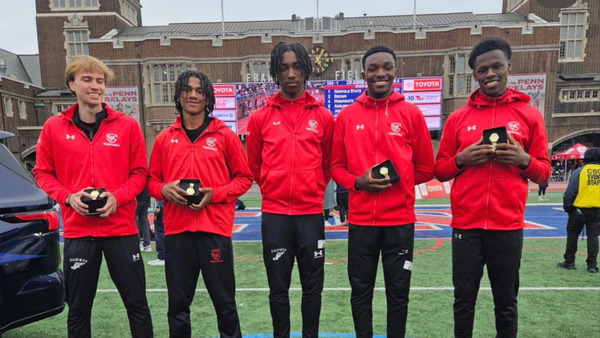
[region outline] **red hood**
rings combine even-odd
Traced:
[[[324,106],[322,105],[324,104],[318,101],[306,91],[304,91],[303,95],[304,96],[298,99],[306,102],[305,106],[305,110],[307,108],[312,108],[320,106]],[[270,106],[275,106],[281,108],[282,108],[282,102],[281,104],[282,99],[286,99],[281,96],[281,91],[279,91],[267,100],[267,105]]]
[[[526,104],[530,103],[531,97],[521,92],[509,88],[506,93],[498,98],[489,97],[482,92],[481,89],[478,89],[471,94],[468,100],[468,106],[483,108],[481,107],[490,107],[494,105],[501,105],[510,103],[515,102],[522,102]]]
[[[381,103],[386,103],[390,104],[401,101],[404,101],[405,99],[404,95],[401,94],[394,90],[390,96],[380,99],[375,99],[367,95],[367,91],[363,92],[355,101],[365,106],[374,106]]]

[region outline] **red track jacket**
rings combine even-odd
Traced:
[[[187,231],[195,232],[199,231],[231,237],[234,220],[236,199],[242,195],[250,188],[252,181],[252,176],[248,166],[243,147],[237,135],[232,131],[219,118],[214,118],[207,129],[192,144],[181,125],[181,117],[178,116],[173,124],[158,135],[151,154],[150,166],[149,193],[158,200],[163,200],[162,187],[166,184],[181,179],[199,179],[203,188],[213,188],[213,198],[211,203],[200,211],[195,211],[186,206],[179,206],[165,199],[163,219],[165,235],[177,234]]]
[[[39,185],[49,196],[60,203],[64,221],[64,238],[128,236],[138,233],[135,219],[136,197],[143,189],[147,180],[147,160],[145,143],[139,123],[134,119],[112,109],[106,105],[107,117],[101,124],[99,130],[91,142],[82,130],[76,126],[72,119],[77,108],[77,104],[62,112],[60,116],[51,117],[44,125],[37,146],[37,162],[33,172]],[[105,189],[116,197],[118,207],[115,213],[106,218],[95,216],[81,216],[73,209],[65,205],[65,201],[69,194],[77,192],[89,186]]]
[[[463,229],[515,230],[524,228],[524,218],[525,206],[528,194],[528,179],[539,184],[546,182],[551,174],[551,165],[548,156],[548,140],[543,117],[539,111],[528,104],[530,97],[518,91],[510,89],[500,98],[492,98],[484,95],[479,89],[472,93],[467,104],[450,115],[445,125],[436,161],[435,174],[440,181],[454,180],[451,193],[451,202],[453,217],[451,225],[456,228]],[[455,160],[456,155],[467,147],[477,142],[482,136],[483,129],[506,126],[507,130],[531,157],[531,163],[527,169],[522,170],[517,166],[508,165],[493,161],[479,165],[457,168]]]
[[[364,93],[351,105],[343,109],[338,116],[335,128],[332,163],[332,175],[334,180],[350,190],[349,222],[356,225],[371,226],[389,226],[411,224],[417,220],[414,211],[415,193],[415,185],[429,181],[433,178],[434,159],[430,134],[420,109],[404,100],[404,96],[394,91],[390,97],[376,100]],[[386,190],[376,193],[365,191],[356,191],[355,180],[370,168],[388,159],[391,160],[402,179]]]
[[[325,190],[326,186],[330,179],[330,161],[334,122],[333,115],[305,91],[303,99],[306,103],[297,117],[295,127],[287,112],[280,104],[281,92],[277,93],[267,101],[267,105],[252,114],[248,124],[247,147],[249,163],[254,179],[260,187],[262,195],[262,212],[290,215],[322,214]]]

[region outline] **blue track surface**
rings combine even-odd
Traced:
[[[560,237],[566,237],[566,231],[567,215],[562,209],[562,205],[558,204],[540,204],[536,205],[528,205],[526,208],[525,220],[527,224],[524,234],[525,238]],[[450,206],[417,206],[416,238],[451,238],[451,226],[450,228],[451,215]],[[233,237],[233,241],[257,241],[261,239],[260,234],[260,210],[252,209],[236,213],[236,231]],[[341,226],[334,226],[332,227],[326,227],[326,239],[347,239],[347,227]],[[329,219],[333,222],[333,217]]]

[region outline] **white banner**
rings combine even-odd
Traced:
[[[407,102],[415,104],[439,103],[441,103],[442,99],[442,92],[411,92],[409,93],[404,93],[405,98]]]
[[[236,122],[236,111],[237,110],[234,109],[230,110],[215,110],[212,112],[212,116],[218,118],[223,121],[229,121]]]
[[[539,110],[543,115],[544,111],[546,94],[546,74],[516,74],[514,75],[509,75],[508,82],[508,87],[517,90],[526,94],[532,98],[529,104]]]
[[[236,105],[236,98],[234,97],[216,97],[215,108],[216,109],[234,109],[235,111]]]
[[[138,87],[134,86],[120,86],[118,87],[106,87],[104,101],[106,103],[113,109],[124,113],[135,118],[139,122],[140,115],[139,112],[139,108]]]
[[[441,104],[420,104],[416,106],[421,110],[421,111],[423,115],[427,117],[430,116],[435,116],[440,117],[441,115]]]

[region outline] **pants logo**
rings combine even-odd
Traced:
[[[78,258],[73,258],[69,259],[69,261],[74,264],[71,267],[72,270],[77,270],[88,262],[86,259]]]
[[[135,262],[139,260],[140,260],[140,255],[138,252],[137,254],[133,254],[132,256],[133,262]]]
[[[324,257],[324,253],[323,250],[316,250],[318,251],[314,251],[314,257],[315,259],[319,258],[323,258]]]
[[[278,249],[273,249],[272,248],[271,253],[275,253],[275,256],[273,257],[273,261],[277,261],[278,260],[283,256],[286,251],[286,249],[284,248],[276,248]]]
[[[213,249],[211,250],[211,254],[212,260],[209,262],[214,263],[219,263],[223,262],[220,249]]]

